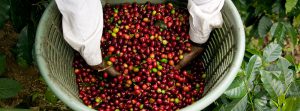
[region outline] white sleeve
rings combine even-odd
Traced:
[[[64,38],[71,47],[78,51],[85,60],[89,65],[97,65],[101,63],[102,61],[102,57],[100,47],[100,41],[102,36],[103,24],[103,17],[102,6],[100,0],[55,0],[59,9],[62,14],[62,20],[63,34]]]
[[[189,32],[191,40],[196,43],[201,44],[205,43],[208,39],[211,31],[215,28],[221,27],[223,22],[222,15],[220,11],[222,8],[224,4],[224,0],[188,0],[188,10],[190,14],[189,23],[190,21],[190,28]]]

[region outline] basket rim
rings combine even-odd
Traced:
[[[230,85],[234,79],[238,72],[242,63],[243,58],[245,49],[245,37],[243,23],[239,14],[236,8],[231,0],[225,0],[224,6],[227,5],[226,7],[232,12],[233,18],[236,23],[235,25],[237,32],[236,31],[237,35],[233,38],[237,40],[236,48],[233,61],[226,76],[221,80],[222,81],[215,86],[217,87],[212,88],[206,95],[199,100],[192,104],[181,109],[183,111],[198,111],[203,109],[208,106],[221,96],[224,92]],[[41,48],[43,44],[43,38],[42,38],[45,33],[44,27],[46,24],[50,15],[48,14],[52,9],[56,5],[54,1],[52,1],[47,8],[41,18],[38,26],[35,40],[35,44],[34,46],[36,59],[38,68],[45,81],[50,88],[57,97],[61,100],[69,107],[74,110],[79,111],[97,111],[95,110],[90,108],[85,105],[81,102],[80,102],[76,99],[70,97],[68,94],[64,93],[65,91],[59,87],[56,86],[58,86],[55,82],[50,79],[49,74],[49,69],[46,67],[47,65],[45,58],[41,55],[42,51]]]

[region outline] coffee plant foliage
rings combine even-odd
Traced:
[[[19,32],[18,39],[17,43],[15,47],[15,48],[12,49],[13,54],[15,55],[16,61],[21,67],[26,68],[33,63],[33,59],[32,52],[35,35],[37,27],[39,20],[40,19],[43,12],[47,6],[50,0],[1,0],[0,3],[0,29],[2,29],[6,23],[12,24],[14,29],[18,34]],[[21,89],[21,85],[17,81],[12,79],[4,78],[3,73],[7,72],[6,71],[6,56],[0,52],[0,99],[5,99],[10,98],[16,96]]]
[[[245,110],[262,111],[270,110],[293,111],[300,110],[298,106],[300,105],[300,95],[299,91],[300,86],[300,82],[295,76],[296,71],[292,67],[294,65],[285,58],[281,56],[282,49],[280,45],[275,43],[271,43],[265,47],[263,51],[263,55],[253,55],[245,66],[245,67],[240,70],[236,78],[228,89],[226,90],[221,98],[215,102],[217,106],[215,110],[234,111],[241,111]]]
[[[243,20],[246,29],[247,41],[247,46],[254,47],[249,42],[254,38],[259,38],[259,43],[258,48],[263,48],[263,42],[267,37],[271,42],[275,41],[282,46],[284,45],[284,40],[289,39],[292,45],[292,46],[296,46],[299,40],[297,38],[298,33],[297,29],[299,29],[300,15],[300,1],[296,0],[241,0],[232,0],[238,9]]]
[[[246,51],[242,67],[231,85],[217,101],[212,105],[214,110],[229,111],[241,111],[245,110],[260,111],[270,111],[268,110],[277,111],[295,111],[299,110],[300,102],[300,81],[295,74],[299,73],[300,65],[296,64],[293,56],[289,55],[282,56],[285,50],[286,52],[285,46],[290,44],[292,52],[299,43],[298,33],[300,17],[300,1],[296,0],[254,0],[256,1],[248,0],[233,0],[240,13],[244,23],[246,31]],[[256,43],[252,41],[257,41]]]

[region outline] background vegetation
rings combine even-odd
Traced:
[[[299,74],[300,70],[299,57],[299,49],[300,1],[296,0],[233,0],[233,1],[238,9],[243,20],[246,31],[246,50],[243,65],[234,81],[224,94],[212,105],[207,109],[230,111],[228,110],[237,111],[242,111],[246,110],[257,111],[300,111],[300,85]]]

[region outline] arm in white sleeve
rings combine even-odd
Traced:
[[[102,61],[102,57],[100,47],[100,42],[102,34],[103,26],[103,17],[102,6],[100,0],[55,0],[59,9],[62,14],[62,20],[63,34],[64,38],[70,46],[80,53],[87,63],[88,64],[92,66],[100,64]]]
[[[221,27],[223,22],[222,15],[220,11],[222,8],[224,4],[224,0],[188,0],[188,10],[190,14],[189,23],[190,21],[190,28],[189,32],[191,40],[192,41],[196,43],[201,44],[205,43],[208,39],[211,32],[214,28],[218,28]]]

